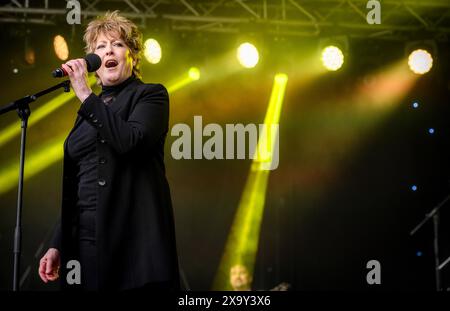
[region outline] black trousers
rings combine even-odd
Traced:
[[[89,239],[79,239],[79,248],[81,271],[81,289],[84,291],[95,291],[99,290],[98,285],[98,272],[97,267],[96,244],[95,240]],[[143,292],[166,291],[176,291],[180,290],[179,284],[175,284],[174,282],[154,282],[145,284],[143,287],[128,290],[126,291],[137,292]]]
[[[81,286],[82,290],[89,291],[94,291],[98,290],[98,276],[97,263],[96,248],[96,244],[95,240],[81,239],[79,241],[79,250],[81,270]]]

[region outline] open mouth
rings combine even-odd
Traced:
[[[118,64],[119,63],[115,60],[108,60],[107,62],[106,60],[105,67],[108,68],[112,68],[117,66]]]

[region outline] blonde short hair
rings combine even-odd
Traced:
[[[108,34],[115,33],[119,34],[121,38],[129,48],[132,57],[134,61],[133,72],[137,78],[141,78],[140,63],[142,56],[143,48],[142,35],[135,23],[120,15],[118,10],[112,12],[108,12],[103,16],[98,17],[90,22],[87,27],[84,34],[85,50],[86,53],[93,53],[95,50],[97,38],[102,33],[106,35]]]

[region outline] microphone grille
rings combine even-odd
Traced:
[[[93,53],[90,53],[86,55],[85,58],[87,64],[87,68],[88,72],[93,72],[99,69],[101,65],[101,59],[97,54]]]

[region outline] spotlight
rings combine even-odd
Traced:
[[[409,67],[414,73],[419,74],[424,74],[428,72],[429,72],[432,67],[433,63],[433,59],[431,55],[427,50],[421,49],[416,49],[418,50],[415,50],[409,55],[408,59],[408,63]]]
[[[247,42],[242,44],[238,47],[237,54],[237,58],[239,62],[243,67],[247,68],[251,68],[255,67],[259,60],[259,54],[257,48],[252,44]]]
[[[69,55],[69,51],[67,43],[63,36],[59,35],[57,35],[56,37],[55,35],[53,42],[54,50],[56,55],[59,59],[64,61],[68,59]]]
[[[342,52],[338,47],[334,46],[329,46],[325,48],[324,48],[322,52],[322,57],[321,59],[323,64],[325,68],[331,71],[335,71],[341,68],[344,62],[344,56]]]
[[[29,65],[34,65],[35,63],[35,52],[33,48],[29,47],[25,49],[25,62]]]
[[[436,43],[432,40],[428,40],[424,41],[416,41],[407,43],[405,47],[405,56],[408,60],[408,65],[411,71],[416,74],[422,75],[428,72],[432,69],[434,61],[436,61],[437,55],[437,47]]]
[[[348,50],[348,41],[347,37],[343,36],[321,39],[319,43],[319,49],[321,57],[321,61],[324,67],[325,68],[330,71],[337,71],[343,66],[345,58],[347,54]]]
[[[200,71],[199,69],[195,67],[191,67],[189,70],[188,75],[190,79],[195,80],[199,80],[200,76]]]
[[[161,47],[157,40],[153,39],[147,39],[145,42],[145,50],[144,54],[148,62],[152,64],[156,64],[160,62],[162,56],[162,52]]]
[[[31,66],[35,64],[35,51],[32,45],[31,45],[29,37],[27,36],[25,39],[25,40],[24,59],[26,63],[26,64],[31,65]]]

